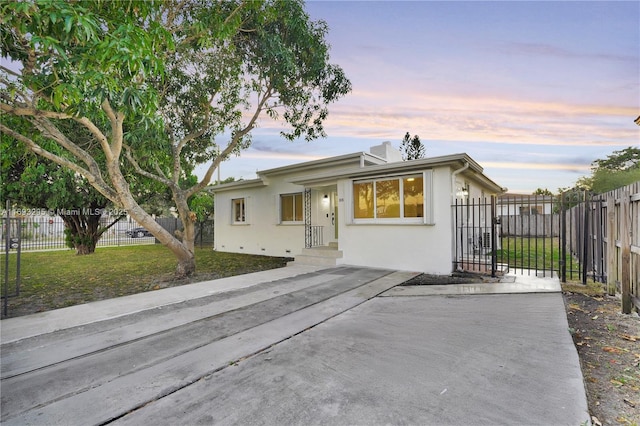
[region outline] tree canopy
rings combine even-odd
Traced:
[[[552,196],[553,194],[551,191],[546,188],[538,188],[531,194],[534,195],[539,195],[548,196]]]
[[[577,186],[583,189],[598,193],[604,193],[630,184],[640,180],[640,148],[636,147],[628,147],[619,151],[615,151],[604,159],[598,159],[592,162],[592,175],[578,179]]]
[[[400,150],[402,154],[404,160],[411,160],[420,159],[425,157],[425,148],[420,139],[418,135],[413,136],[413,139],[408,131],[404,137],[401,143]]]
[[[22,120],[17,127],[0,122],[0,130],[35,153],[80,175],[96,190],[146,228],[178,257],[177,276],[191,275],[195,270],[193,251],[195,213],[190,210],[188,200],[206,187],[220,162],[250,145],[251,132],[264,117],[283,121],[283,138],[311,140],[325,135],[323,123],[328,114],[327,106],[349,92],[352,86],[340,67],[329,62],[329,47],[325,39],[328,29],[324,21],[311,21],[300,0],[241,1],[237,0],[112,1],[72,2],[51,0],[36,2],[10,2],[2,4],[1,52],[19,66],[0,65],[0,111]],[[130,181],[141,178],[151,179],[169,189],[185,230],[179,239],[165,230],[141,207],[139,197],[131,189]],[[208,164],[204,177],[195,182],[188,179],[197,164]],[[69,122],[81,127],[90,138],[78,138]],[[39,138],[55,143],[56,149],[49,149]]]

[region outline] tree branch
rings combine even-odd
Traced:
[[[133,155],[131,148],[127,145],[123,144],[125,155],[130,164],[133,166],[137,173],[148,178],[152,179],[171,187],[173,186],[173,182],[165,177],[164,175],[157,175],[149,172],[143,169],[139,164]]]
[[[108,118],[112,128],[112,144],[110,145],[106,137],[98,139],[105,153],[107,162],[112,163],[119,158],[122,147],[122,117],[119,117],[117,113],[113,109],[106,98],[101,105]]]
[[[265,91],[263,98],[259,102],[253,115],[246,126],[241,130],[235,133],[231,141],[227,146],[215,159],[209,167],[201,181],[186,191],[187,198],[193,195],[207,186],[214,172],[223,160],[227,158],[236,148],[244,136],[250,132],[253,128],[262,111],[264,106],[273,94],[273,90],[270,84]]]
[[[99,142],[104,151],[106,146],[110,150],[107,137],[104,134],[93,122],[85,117],[73,117],[73,121],[74,120],[89,130],[89,131]],[[106,150],[104,154],[109,154]]]
[[[8,68],[1,65],[0,64],[0,69],[8,74],[21,78],[22,76],[22,74],[17,73],[14,71]]]
[[[68,114],[51,111],[40,110],[38,109],[25,106],[12,106],[7,104],[3,102],[4,103],[0,103],[0,111],[11,114],[17,116],[22,116],[41,117],[59,119],[72,119],[73,117]]]
[[[95,188],[104,196],[113,202],[117,204],[119,203],[116,191],[107,185],[99,172],[96,176],[95,171],[90,171],[67,159],[51,152],[43,148],[31,139],[0,123],[0,131],[10,136],[23,143],[35,154],[41,156],[62,166],[68,168],[85,177],[91,185]]]

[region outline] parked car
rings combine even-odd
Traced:
[[[138,227],[125,231],[125,232],[129,237],[134,238],[152,237],[153,236],[149,231],[144,228],[140,227]]]

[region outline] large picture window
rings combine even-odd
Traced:
[[[234,224],[242,224],[246,223],[246,206],[244,197],[237,199],[232,199],[232,216]]]
[[[282,223],[293,222],[303,222],[303,193],[295,193],[293,194],[282,194],[280,197],[280,209],[281,219],[280,217]]]
[[[353,182],[354,219],[379,219],[383,222],[387,219],[410,219],[423,218],[425,214],[424,197],[424,178],[421,174],[415,175],[377,179]]]

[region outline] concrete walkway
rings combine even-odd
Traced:
[[[294,277],[319,270],[324,267],[303,265],[296,265],[287,267],[196,283],[95,302],[19,317],[2,320],[1,337],[3,344],[17,340],[74,327],[115,318],[186,301],[205,297],[229,291],[251,287],[263,283]]]
[[[445,286],[395,287],[416,274],[345,266],[323,270],[298,265],[259,273],[162,290],[2,321],[1,418],[3,424],[255,424],[581,424],[589,419],[579,360],[570,337],[558,279],[542,279],[525,274],[511,275],[497,284]]]
[[[517,270],[505,275],[499,283],[490,283],[482,282],[478,283],[434,285],[401,286],[395,287],[384,293],[382,296],[422,296],[445,295],[496,294],[515,294],[538,293],[561,293],[561,286],[557,277],[548,276],[537,276],[534,271],[526,270]]]

